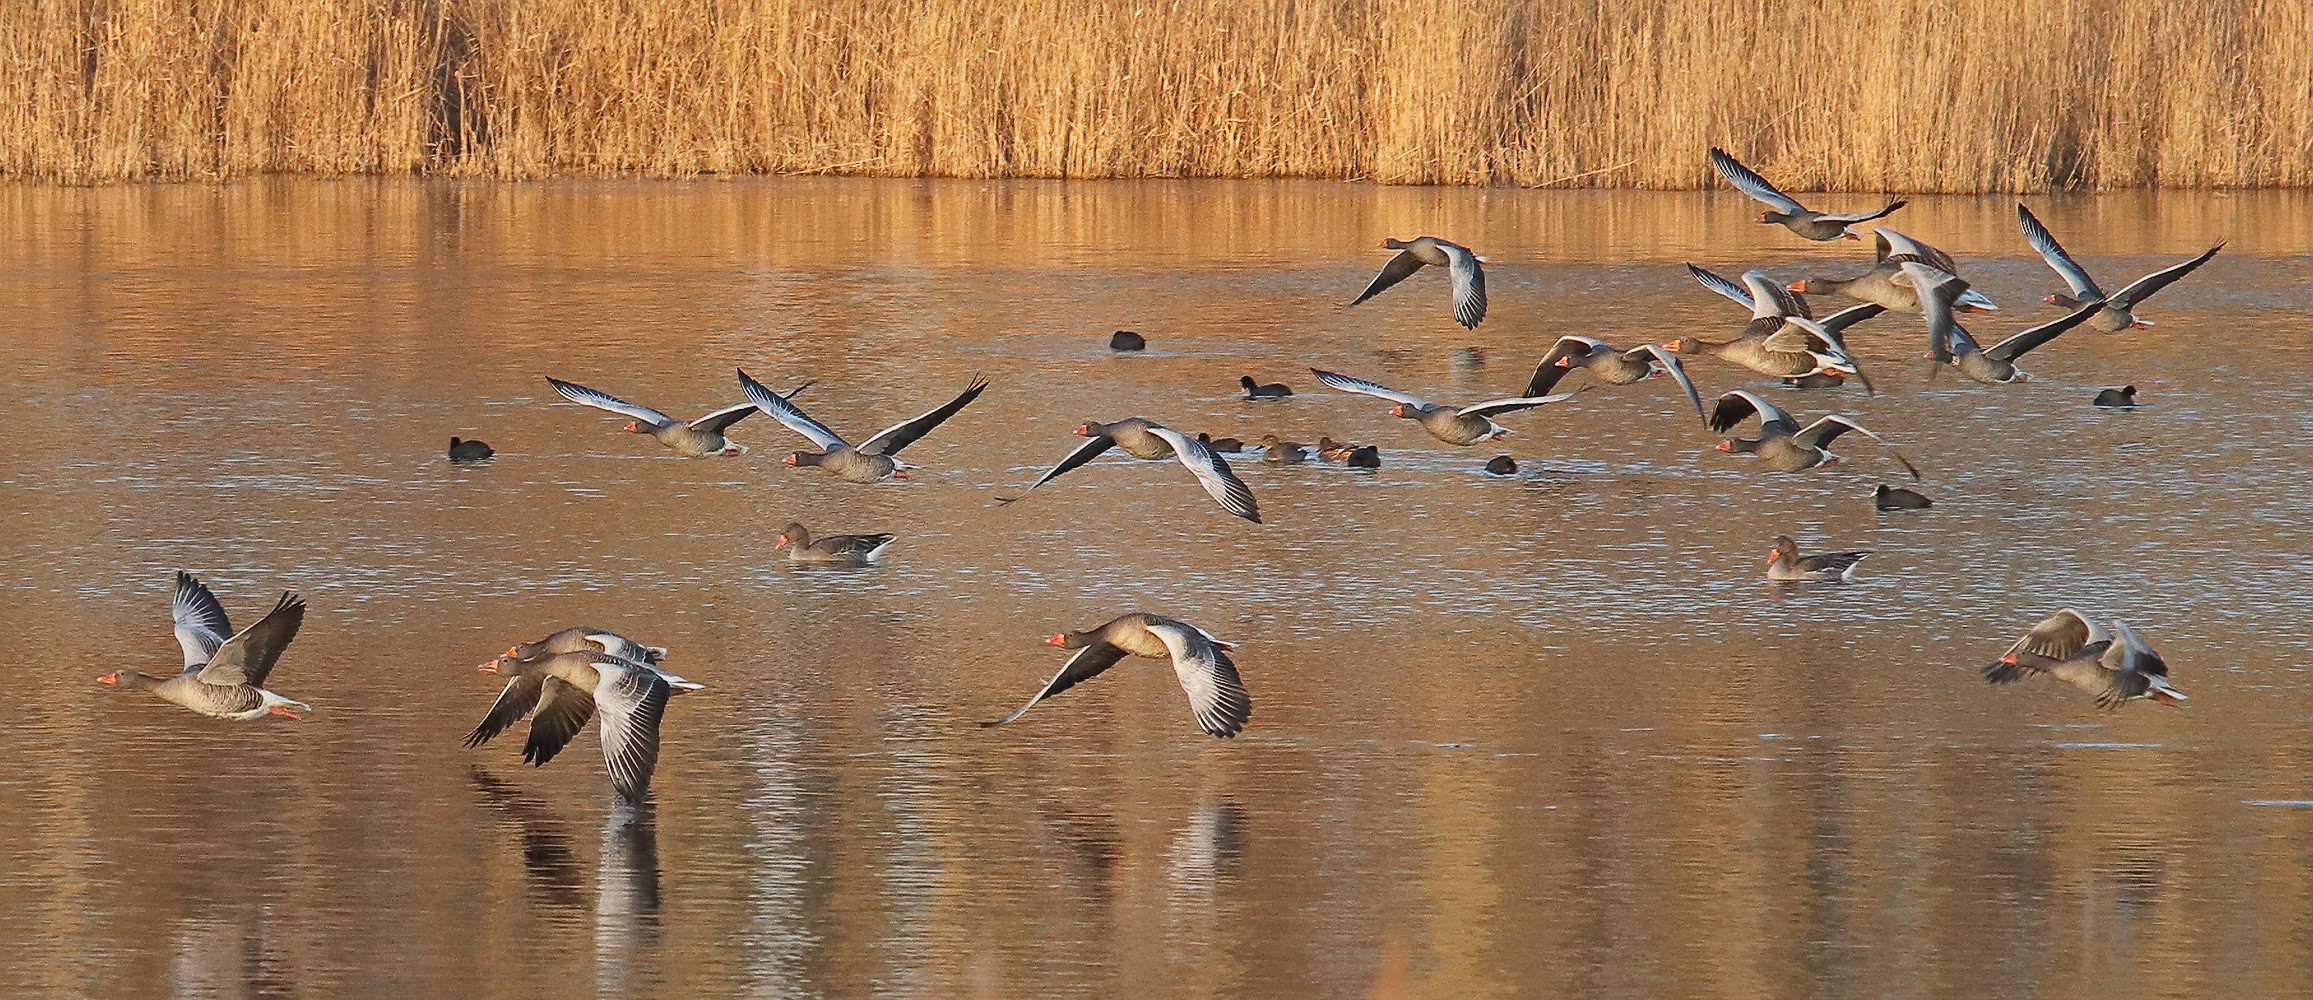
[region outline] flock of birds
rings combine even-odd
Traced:
[[[1628,386],[1667,376],[1711,432],[1725,434],[1756,418],[1756,437],[1725,436],[1719,450],[1755,456],[1772,469],[1796,473],[1839,461],[1828,447],[1848,433],[1877,443],[1916,481],[1918,468],[1853,418],[1833,412],[1805,423],[1755,392],[1735,388],[1706,409],[1685,364],[1704,356],[1805,388],[1839,387],[1851,379],[1876,392],[1843,338],[1854,325],[1892,311],[1920,315],[1930,358],[1988,385],[2024,381],[2016,361],[2078,325],[2115,332],[2152,323],[2135,312],[2154,293],[2209,261],[2223,245],[2106,293],[2024,205],[2017,206],[2021,234],[2067,285],[2044,300],[2066,313],[1982,347],[1957,317],[1998,308],[1965,280],[1956,261],[1931,245],[1886,227],[1871,228],[1874,263],[1860,274],[1779,282],[1754,269],[1735,281],[1690,264],[1698,283],[1752,311],[1736,335],[1619,348],[1592,337],[1563,336],[1543,355],[1522,394],[1461,405],[1441,404],[1355,376],[1310,369],[1329,389],[1381,399],[1436,440],[1468,448],[1510,434],[1496,419],[1571,398],[1553,390],[1578,367],[1606,385]],[[667,651],[592,626],[573,626],[512,647],[479,668],[506,681],[498,697],[464,742],[476,748],[528,717],[524,762],[544,765],[595,720],[611,782],[622,800],[643,802],[655,767],[666,703],[701,686],[665,670]],[[748,449],[725,436],[732,426],[760,411],[815,446],[782,459],[856,484],[908,478],[899,454],[971,404],[990,387],[977,378],[951,400],[852,444],[793,402],[812,382],[776,393],[741,370],[736,376],[744,401],[686,422],[574,382],[547,377],[555,392],[572,402],[628,418],[625,428],[689,457],[737,456]],[[99,678],[105,684],[141,689],[198,713],[224,719],[297,718],[312,707],[266,689],[268,676],[302,625],[306,604],[288,592],[256,623],[236,632],[211,589],[181,570],[176,577],[171,614],[185,660],[179,673],[163,677],[124,669]],[[1033,707],[1135,655],[1171,662],[1199,729],[1215,737],[1235,737],[1250,719],[1251,701],[1229,652],[1236,646],[1176,617],[1136,612],[1046,641],[1074,653],[1026,705],[986,727],[1012,722]],[[2039,622],[1982,673],[1996,685],[2040,673],[2083,688],[2106,710],[2136,698],[2175,706],[2183,701],[2159,655],[2129,627],[2064,609]],[[1229,515],[1260,524],[1258,500],[1222,455],[1244,451],[1242,442],[1183,433],[1137,416],[1074,428],[1085,441],[1005,505],[1116,448],[1139,460],[1176,460]],[[1483,257],[1452,241],[1426,236],[1382,243],[1396,252],[1351,306],[1375,297],[1431,266],[1446,269],[1455,322],[1474,329],[1487,315]],[[1770,208],[1756,218],[1812,241],[1866,238],[1857,227],[1905,207],[1899,199],[1871,213],[1837,214],[1810,210],[1715,147],[1710,162],[1729,183]],[[854,567],[872,565],[895,540],[889,533],[817,535],[792,522],[775,539],[793,562]],[[1801,554],[1793,538],[1776,538],[1765,575],[1777,582],[1845,582],[1869,552]],[[1267,437],[1263,461],[1337,460],[1368,469],[1379,465],[1378,448],[1324,440],[1314,447]],[[1880,509],[1925,509],[1933,501],[1911,490],[1880,485],[1874,499]],[[1251,400],[1291,396],[1291,387],[1244,377],[1241,384]],[[451,438],[452,461],[488,458],[487,443]],[[1835,296],[1861,302],[1818,319],[1808,299]],[[2134,406],[2131,386],[2100,391],[2095,405]],[[1145,339],[1120,330],[1111,348],[1141,350]],[[1487,463],[1489,472],[1515,470],[1503,455]]]

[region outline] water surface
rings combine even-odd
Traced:
[[[1915,319],[1887,317],[1856,330],[1881,390],[1778,395],[1800,413],[1850,412],[1914,457],[1930,512],[1875,513],[1870,488],[1898,474],[1864,441],[1842,466],[1783,476],[1716,451],[1662,381],[1509,417],[1504,449],[1453,449],[1386,415],[1387,404],[1322,391],[1311,364],[1446,400],[1503,396],[1558,334],[1619,343],[1734,331],[1741,311],[1693,286],[1682,261],[1786,276],[1853,269],[1858,245],[1800,245],[1733,195],[1380,189],[1328,183],[1009,183],[818,180],[487,184],[282,181],[219,187],[0,188],[0,576],[18,657],[14,724],[0,729],[0,989],[12,996],[760,997],[2286,996],[2313,992],[2313,755],[2302,439],[2313,428],[2313,198],[2302,194],[2164,194],[2034,199],[2048,223],[2110,285],[2230,237],[2227,252],[2145,308],[2146,331],[2070,334],[2031,356],[2038,383],[1993,389],[1929,373]],[[654,810],[612,806],[591,734],[551,767],[518,763],[518,741],[458,743],[495,694],[471,664],[578,621],[674,647],[671,667],[710,686],[670,709]],[[739,424],[753,451],[690,460],[561,400],[538,377],[572,379],[686,417],[735,401],[738,365],[777,385],[819,379],[799,400],[856,438],[930,407],[984,372],[996,387],[907,455],[913,483],[858,487],[777,463],[800,440],[764,417]],[[318,710],[304,723],[205,720],[92,680],[174,664],[166,588],[180,566],[216,587],[243,624],[293,587],[313,604],[272,685]],[[1024,716],[978,728],[1026,699],[1065,657],[1039,642],[1131,609],[1186,617],[1237,643],[1256,712],[1246,734],[1226,743],[1197,735],[1169,670],[1137,660]],[[994,507],[1077,442],[1083,420],[1140,414],[1181,429],[1379,444],[1378,474],[1236,461],[1272,523],[1222,516],[1174,465],[1104,461]],[[2040,616],[2064,606],[2121,615],[2150,637],[2193,699],[2103,715],[2051,682],[1992,689],[1976,673]],[[1919,198],[1896,221],[1963,259],[2004,311],[1971,324],[1987,339],[2055,315],[2005,199]],[[1352,311],[1385,236],[1446,235],[1491,257],[1492,315],[1477,332],[1456,328],[1426,274]],[[771,539],[787,521],[901,536],[879,568],[794,572]],[[1875,550],[1849,587],[1769,589],[1760,572],[1774,535]],[[2133,382],[2153,406],[2117,413],[2086,405],[2096,386]],[[1705,393],[1766,387],[1709,361],[1693,365]],[[1303,391],[1288,401],[1247,403],[1240,374]],[[482,437],[495,460],[455,467],[448,436]],[[1138,330],[1145,355],[1111,355],[1110,331]],[[1491,479],[1478,468],[1497,450],[1525,467]]]

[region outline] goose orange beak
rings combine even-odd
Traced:
[[[782,459],[783,464],[793,466],[797,464],[795,455],[791,454]]]
[[[637,422],[631,421],[625,425],[624,429],[627,431],[632,432],[637,429]]]
[[[1044,640],[1046,644],[1056,646],[1062,646],[1065,640],[1065,635],[1055,635]]]
[[[496,673],[498,661],[494,659],[478,665],[477,670],[483,673]]]
[[[1724,452],[1731,452],[1731,442],[1723,441],[1716,446],[1716,450]]]
[[[118,672],[107,674],[97,678],[99,682],[108,685],[117,685],[119,677]]]
[[[1396,416],[1402,416],[1404,411],[1404,404],[1400,404],[1393,407],[1389,414]]]
[[[1571,365],[1570,358],[1566,357],[1561,357],[1554,363],[1559,367],[1570,367]]]
[[[1088,425],[1079,425],[1072,433],[1081,436],[1092,436]]]
[[[2055,295],[2052,294],[2044,297],[2043,302],[2052,305],[2057,304],[2057,299]]]
[[[1803,294],[1806,282],[1804,280],[1791,282],[1786,285],[1786,290],[1798,294]]]

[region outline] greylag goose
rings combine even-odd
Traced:
[[[1875,509],[1883,511],[1892,510],[1927,509],[1933,506],[1932,500],[1924,495],[1912,490],[1898,487],[1893,488],[1881,483],[1876,489],[1874,496]]]
[[[1826,372],[1857,376],[1869,393],[1873,388],[1845,346],[1841,333],[1808,317],[1805,302],[1759,271],[1751,270],[1743,275],[1753,307],[1753,318],[1735,338],[1714,341],[1696,337],[1681,338],[1661,345],[1679,355],[1704,354],[1774,377],[1795,379]]]
[[[1659,374],[1670,376],[1685,393],[1699,418],[1704,416],[1699,395],[1675,353],[1659,345],[1643,344],[1628,350],[1620,350],[1599,339],[1570,335],[1560,338],[1542,358],[1522,396],[1529,398],[1547,396],[1565,375],[1578,368],[1584,369],[1610,385],[1631,385]]]
[[[1300,442],[1282,441],[1272,434],[1264,436],[1261,443],[1264,449],[1263,462],[1273,464],[1297,464],[1307,461],[1311,456],[1313,450],[1311,446]]]
[[[1956,262],[1945,252],[1886,227],[1874,229],[1875,263],[1870,269],[1848,280],[1814,277],[1788,284],[1788,291],[1809,296],[1845,295],[1900,312],[1917,313],[1921,311],[1916,284],[1906,278],[1904,264],[1917,263],[1955,276],[1960,273]],[[1979,291],[1966,288],[1954,306],[1961,311],[1993,311],[1998,307]]]
[[[583,625],[562,628],[537,641],[515,644],[504,654],[519,659],[531,659],[539,656],[586,650],[597,650],[624,659],[656,665],[670,655],[665,647],[643,645],[609,630]]]
[[[2009,684],[2030,673],[2043,673],[2094,694],[2098,707],[2110,712],[2130,700],[2140,698],[2179,707],[2187,696],[2168,684],[2168,668],[2160,656],[2122,622],[2114,620],[2108,630],[2068,607],[2042,621],[2011,647],[1999,660],[1982,669],[1988,683]]]
[[[1761,420],[1760,437],[1753,439],[1731,438],[1717,446],[1717,451],[1754,454],[1771,467],[1784,472],[1797,472],[1839,460],[1826,449],[1830,443],[1849,431],[1859,433],[1886,447],[1882,438],[1843,415],[1826,415],[1803,429],[1791,415],[1748,390],[1735,390],[1719,397],[1709,422],[1712,430],[1723,433],[1755,415]],[[1886,450],[1917,482],[1921,477],[1915,466],[1891,447]]]
[[[595,389],[547,376],[547,380],[557,393],[574,403],[629,417],[625,430],[650,436],[674,451],[692,457],[735,456],[746,451],[745,447],[727,439],[724,433],[728,428],[757,411],[757,405],[750,402],[726,407],[687,423],[682,423],[654,409],[625,401]],[[801,392],[808,382],[789,393]]]
[[[857,534],[843,534],[814,539],[805,526],[798,522],[790,522],[777,537],[774,548],[786,547],[790,562],[848,566],[864,566],[876,562],[882,552],[892,544],[897,536],[889,533]]]
[[[1391,415],[1415,420],[1436,439],[1451,444],[1467,446],[1501,438],[1511,432],[1489,419],[1492,415],[1524,410],[1571,398],[1573,393],[1490,400],[1458,408],[1432,404],[1418,397],[1391,389],[1369,381],[1311,368],[1312,373],[1324,384],[1339,391],[1378,397],[1398,403],[1390,411]]]
[[[453,462],[461,462],[476,461],[489,458],[494,454],[494,450],[486,443],[478,440],[463,440],[453,435],[448,446],[448,459]]]
[[[1054,635],[1045,641],[1062,649],[1078,650],[1032,700],[1005,718],[980,724],[994,727],[1017,719],[1035,705],[1097,675],[1131,655],[1171,660],[1199,727],[1214,737],[1228,738],[1237,735],[1250,717],[1251,703],[1234,663],[1226,653],[1235,647],[1186,622],[1161,615],[1132,612],[1093,629]]]
[[[1133,331],[1120,330],[1113,333],[1108,347],[1113,351],[1126,352],[1135,352],[1144,350],[1147,342],[1143,336]]]
[[[1251,491],[1219,455],[1202,440],[1189,440],[1179,433],[1143,418],[1134,417],[1108,424],[1089,421],[1076,428],[1075,433],[1090,439],[1017,496],[997,499],[1006,505],[1024,498],[1039,486],[1087,463],[1113,447],[1120,447],[1136,458],[1146,460],[1177,459],[1225,511],[1255,523],[1261,523],[1257,503]]]
[[[1425,266],[1443,266],[1449,269],[1453,284],[1453,310],[1456,321],[1465,328],[1476,328],[1487,313],[1487,300],[1481,259],[1465,247],[1436,237],[1424,236],[1410,241],[1389,238],[1382,241],[1381,247],[1398,251],[1359,296],[1349,304],[1353,307],[1371,298],[1415,273]]]
[[[279,695],[262,687],[275,664],[300,629],[306,605],[294,592],[284,592],[274,608],[256,623],[236,633],[212,591],[190,574],[178,571],[172,599],[173,628],[185,659],[180,674],[167,677],[150,676],[129,668],[98,677],[102,684],[149,691],[155,696],[206,716],[241,721],[272,714],[295,720],[312,706]]]
[[[1796,541],[1788,536],[1777,536],[1768,561],[1766,574],[1770,580],[1780,582],[1850,582],[1857,564],[1872,553],[1867,550],[1837,552],[1800,556]]]
[[[2196,257],[2146,275],[2110,295],[2106,295],[2082,267],[2075,262],[2025,205],[2018,203],[2019,224],[2028,242],[2067,284],[2070,294],[2050,294],[2043,301],[2067,309],[2078,309],[2095,303],[2103,307],[2090,322],[2091,326],[2104,332],[2117,332],[2153,322],[2134,315],[2133,309],[2154,294],[2211,260],[2227,244],[2222,240]]]
[[[658,756],[660,723],[666,703],[678,690],[695,690],[701,687],[642,663],[590,649],[522,659],[507,654],[480,666],[480,670],[511,678],[483,720],[464,740],[468,747],[480,746],[525,716],[533,716],[522,759],[540,767],[556,756],[599,710],[601,743],[612,784],[623,801],[640,804],[645,797]]]
[[[2101,389],[2092,401],[2092,405],[2103,407],[2133,407],[2137,405],[2136,399],[2137,389],[2132,384],[2120,387]]]
[[[1206,446],[1208,450],[1218,453],[1242,453],[1245,444],[1239,439],[1231,437],[1226,437],[1215,439],[1205,432],[1199,432],[1197,436],[1198,442]]]
[[[1754,298],[1744,284],[1733,281],[1690,262],[1686,266],[1691,275],[1703,286],[1756,313],[1760,311],[1759,300]],[[1862,303],[1839,311],[1819,320],[1818,324],[1839,339],[1844,350],[1844,332],[1856,324],[1875,317],[1887,311],[1885,307],[1874,303]],[[1805,298],[1785,288],[1786,294],[1776,296],[1769,311],[1811,319],[1815,318]],[[1826,371],[1784,380],[1784,385],[1801,388],[1829,388],[1844,385],[1844,377],[1836,371]]]
[[[784,425],[813,442],[821,452],[793,452],[782,461],[791,466],[821,468],[846,481],[869,484],[889,478],[907,478],[894,455],[932,430],[977,398],[990,384],[977,376],[960,395],[949,402],[909,420],[887,427],[854,447],[781,396],[775,395],[740,369],[737,374],[745,395]]]
[[[1742,193],[1768,206],[1772,210],[1759,215],[1756,221],[1763,224],[1780,224],[1796,234],[1813,241],[1828,241],[1842,238],[1861,239],[1849,226],[1887,216],[1908,203],[1900,199],[1891,202],[1875,212],[1852,214],[1832,214],[1809,210],[1715,145],[1710,150],[1710,161],[1715,171]]]
[[[1920,299],[1930,338],[1930,357],[1951,364],[1966,377],[1984,384],[2002,384],[2030,380],[2014,363],[2019,358],[2094,316],[2102,307],[2102,302],[2090,302],[2061,318],[2020,331],[1989,348],[1982,348],[1954,318],[1953,303],[1967,288],[1966,280],[1914,263],[1903,265],[1907,278],[1921,286]]]
[[[1249,375],[1241,375],[1240,382],[1247,400],[1270,399],[1294,396],[1293,390],[1285,383],[1258,383]]]

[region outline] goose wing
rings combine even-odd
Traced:
[[[276,606],[262,619],[221,644],[198,677],[204,684],[229,686],[240,685],[261,686],[288,644],[293,640],[301,625],[306,605],[295,593],[285,591]]]
[[[1231,514],[1255,523],[1262,523],[1256,501],[1248,486],[1237,477],[1222,458],[1202,443],[1166,428],[1151,425],[1146,431],[1160,438],[1172,447],[1177,460],[1195,476],[1208,495]]]
[[[1908,262],[1921,263],[1937,270],[1956,275],[1958,271],[1955,260],[1939,249],[1886,227],[1874,228],[1877,263],[1884,265],[1898,265]]]
[[[908,445],[924,436],[979,397],[991,385],[985,378],[976,376],[965,390],[949,402],[915,417],[881,430],[860,445],[857,451],[867,455],[895,455]]]
[[[1522,396],[1537,397],[1545,395],[1567,374],[1573,370],[1573,364],[1560,365],[1562,359],[1586,357],[1597,351],[1612,349],[1604,341],[1587,337],[1570,335],[1559,338],[1540,360]]]
[[[1066,473],[1086,464],[1115,446],[1117,441],[1106,435],[1094,435],[1067,456],[1059,463],[1017,496],[1008,498],[998,497],[998,503],[1008,504],[1023,499],[1036,488]]]
[[[545,676],[524,747],[522,760],[534,766],[542,766],[559,754],[593,717],[596,711],[595,699],[592,691],[551,676]]]
[[[1369,284],[1349,305],[1354,306],[1367,300],[1407,278],[1423,267],[1424,263],[1409,250],[1401,250],[1386,262],[1383,268]]]
[[[773,392],[749,376],[741,369],[737,373],[742,390],[751,402],[772,416],[785,426],[808,439],[823,451],[831,451],[848,446],[842,438],[812,418],[786,398]]]
[[[1914,286],[1930,337],[1929,356],[1938,363],[1951,361],[1953,332],[1957,326],[1952,306],[1959,294],[1967,288],[1967,282],[1947,272],[1916,261],[1907,261],[1900,265],[1902,273]]]
[[[1989,358],[1996,361],[2011,362],[2090,318],[2106,306],[2101,300],[2089,302],[2072,313],[2053,321],[2030,328],[2009,337],[1982,352]],[[1958,337],[1965,338],[1967,334],[1955,324],[1954,331]]]
[[[1796,444],[1821,450],[1839,437],[1849,432],[1858,433],[1878,443],[1918,482],[1922,476],[1914,465],[1877,435],[1849,418],[1835,414],[1822,417],[1793,436]]]
[[[1734,301],[1747,309],[1756,309],[1754,300],[1741,284],[1690,262],[1686,266],[1691,275],[1704,287]]]
[[[1489,417],[1493,415],[1537,407],[1571,398],[1578,393],[1571,392],[1535,397],[1516,397],[1488,400],[1462,407],[1456,413],[1461,416],[1472,417]]]
[[[623,664],[597,664],[599,679],[594,696],[599,710],[599,733],[607,769],[616,793],[629,804],[640,804],[647,792],[659,754],[661,717],[673,690],[664,677],[653,671]]]
[[[1468,249],[1457,244],[1438,240],[1437,245],[1448,255],[1453,287],[1453,307],[1456,321],[1466,329],[1473,329],[1480,324],[1486,314],[1488,305],[1482,266],[1476,255]]]
[[[677,423],[674,419],[654,409],[625,401],[589,387],[547,376],[546,379],[558,394],[575,403],[627,416],[655,427],[665,427]]]
[[[1709,428],[1716,432],[1726,432],[1755,414],[1759,416],[1764,436],[1782,436],[1795,434],[1799,428],[1794,418],[1785,411],[1751,391],[1738,389],[1724,394],[1718,398],[1708,420]]]
[[[2206,263],[2222,249],[2225,244],[2220,242],[2197,257],[2139,278],[2112,296],[2113,303],[2124,309],[2131,309],[2140,302]]]
[[[712,433],[720,433],[732,425],[758,412],[759,408],[752,402],[737,404],[717,410],[690,422],[689,429]]]
[[[1743,280],[1753,302],[1753,319],[1794,316],[1812,319],[1812,313],[1804,298],[1796,294],[1764,273],[1754,269],[1744,272]]]
[[[2073,298],[2107,299],[2105,294],[2085,270],[2073,260],[2061,245],[2025,205],[2019,203],[2017,209],[2020,228],[2028,243],[2067,284]]]
[[[1880,209],[1867,213],[1846,213],[1842,214],[1824,213],[1817,217],[1822,221],[1851,225],[1885,217],[1909,204],[1901,198],[1890,202]]]
[[[1746,195],[1786,214],[1794,214],[1807,211],[1804,206],[1775,187],[1720,148],[1714,146],[1710,149],[1709,158],[1712,166],[1727,182]]]
[[[233,633],[227,614],[208,587],[181,569],[176,576],[172,602],[173,631],[184,652],[184,667],[190,668],[208,663]]]
[[[1127,654],[1122,648],[1105,642],[1094,642],[1078,650],[1030,701],[1002,719],[979,723],[984,727],[998,726],[1014,721],[1035,705],[1105,671],[1123,659]]]
[[[1163,641],[1170,653],[1177,676],[1201,728],[1213,737],[1230,738],[1240,733],[1250,716],[1251,702],[1232,659],[1201,630],[1178,620],[1159,617],[1144,627]]]
[[[1698,392],[1675,353],[1657,344],[1647,343],[1624,353],[1624,357],[1636,360],[1639,355],[1644,355],[1661,368],[1677,383],[1686,395],[1698,416],[1706,420]],[[1529,388],[1528,396],[1535,395]]]
[[[2077,611],[2065,608],[2041,621],[2010,647],[2005,656],[2028,654],[2058,661],[2068,659],[2090,644],[2110,640],[2110,633]]]
[[[1836,334],[1843,334],[1844,330],[1858,323],[1875,317],[1885,312],[1886,308],[1875,303],[1862,303],[1839,311],[1821,320],[1820,324],[1823,328]]]
[[[547,676],[536,671],[519,675],[508,681],[482,721],[463,740],[465,746],[472,748],[487,742],[537,708]]]
[[[594,646],[607,655],[636,663],[651,664],[657,662],[658,657],[653,649],[617,634],[606,632],[590,632],[582,636],[582,640]]]
[[[1419,397],[1388,388],[1366,380],[1312,368],[1311,372],[1326,386],[1341,391],[1378,397],[1421,408],[1427,408],[1432,405]]]

